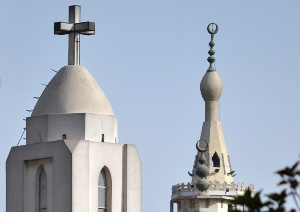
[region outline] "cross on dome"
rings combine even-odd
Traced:
[[[95,33],[95,23],[93,22],[80,22],[81,20],[81,7],[77,5],[72,5],[74,6],[69,6],[69,23],[63,22],[55,22],[54,25],[54,34],[61,35],[69,34],[69,39],[68,60],[68,65],[79,65],[80,63],[80,34],[89,35],[94,35]]]

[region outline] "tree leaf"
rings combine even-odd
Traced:
[[[280,185],[287,184],[287,181],[283,180],[277,184]]]
[[[294,171],[297,166],[298,166],[299,162],[300,161],[296,162],[292,167],[291,170]]]

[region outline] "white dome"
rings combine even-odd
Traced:
[[[53,78],[47,86],[40,97],[36,105],[31,116],[35,116],[55,114],[85,113],[89,113],[105,115],[114,115],[113,110],[110,103],[102,90],[96,81],[86,68],[82,66],[76,65],[69,65],[60,69],[60,70]]]
[[[216,71],[207,71],[202,80],[200,84],[200,88],[202,96],[205,101],[217,101],[219,100],[222,93],[223,87],[221,79]]]

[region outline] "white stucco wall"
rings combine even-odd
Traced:
[[[177,207],[177,212],[202,212],[228,212],[228,204],[230,204],[228,200],[225,198],[220,197],[220,199],[216,198],[209,198],[209,196],[206,200],[206,198],[200,199],[194,198],[186,199],[177,201],[180,202],[180,207],[178,204]],[[194,202],[192,204],[191,200],[193,199]]]
[[[123,210],[126,212],[141,212],[141,160],[134,145],[130,145],[82,140],[68,140],[64,141],[45,142],[25,145],[26,146],[13,147],[7,160],[7,194],[7,212],[30,212],[35,211],[36,203],[36,176],[39,168],[42,164],[47,174],[47,192],[48,212],[97,212],[98,204],[98,178],[101,170],[104,166],[109,170],[111,177],[112,184],[111,189],[112,193],[111,212],[119,212]]]
[[[123,184],[122,180],[123,176],[123,145],[121,144],[102,143],[92,142],[88,142],[88,147],[86,147],[87,152],[89,153],[88,157],[89,161],[89,176],[88,180],[89,184],[89,196],[90,194],[89,203],[89,211],[96,211],[98,204],[98,178],[101,170],[104,166],[109,170],[111,177],[112,183],[112,187],[110,188],[112,192],[112,202],[110,203],[112,207],[112,212],[122,211],[123,201],[122,192],[123,194]],[[86,145],[87,142],[83,142],[82,145]]]
[[[84,141],[80,141],[73,152],[72,185],[72,204],[73,212],[86,212],[97,211],[98,203],[98,180],[99,174],[103,167],[106,167],[110,172],[112,183],[111,192],[112,190],[112,200],[111,204],[112,208],[111,212],[120,212],[124,206],[125,212],[141,212],[141,161],[134,145],[129,145]]]
[[[10,152],[6,162],[6,212],[32,212],[36,206],[36,195],[34,194],[36,190],[36,176],[40,165],[44,166],[47,176],[48,189],[47,190],[48,212],[72,212],[71,203],[71,193],[72,189],[71,178],[71,153],[63,141],[57,141],[55,142],[40,143],[16,147],[13,147]]]
[[[125,163],[126,163],[125,167],[126,171],[124,174],[125,175],[124,180],[124,187],[126,188],[125,192],[125,196],[127,200],[125,203],[125,212],[141,212],[142,210],[142,175],[141,177],[142,171],[142,167],[141,160],[138,153],[136,148],[135,145],[126,144],[125,146],[124,144],[125,159]]]
[[[23,202],[24,204],[23,209],[24,207],[24,212],[29,212],[36,211],[36,210],[38,206],[38,198],[37,189],[38,191],[39,170],[41,166],[43,167],[46,173],[47,179],[47,210],[50,211],[54,211],[53,208],[54,205],[53,200],[53,158],[48,158],[44,159],[30,160],[24,162],[24,193],[23,197],[24,201]]]
[[[114,116],[110,115],[89,114],[85,113],[79,113],[75,114],[62,114],[48,115],[28,117],[26,121],[26,143],[28,144],[53,141],[62,140],[64,133],[68,139],[75,140],[79,140],[102,141],[102,133],[104,136],[104,141],[111,143],[116,143],[118,139],[118,124],[117,120]]]

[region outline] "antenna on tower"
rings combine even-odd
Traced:
[[[24,134],[26,130],[26,128],[23,128],[23,132],[17,144],[17,146],[18,146],[23,137]]]
[[[53,70],[55,69],[51,69],[52,71],[57,73],[59,71]]]

